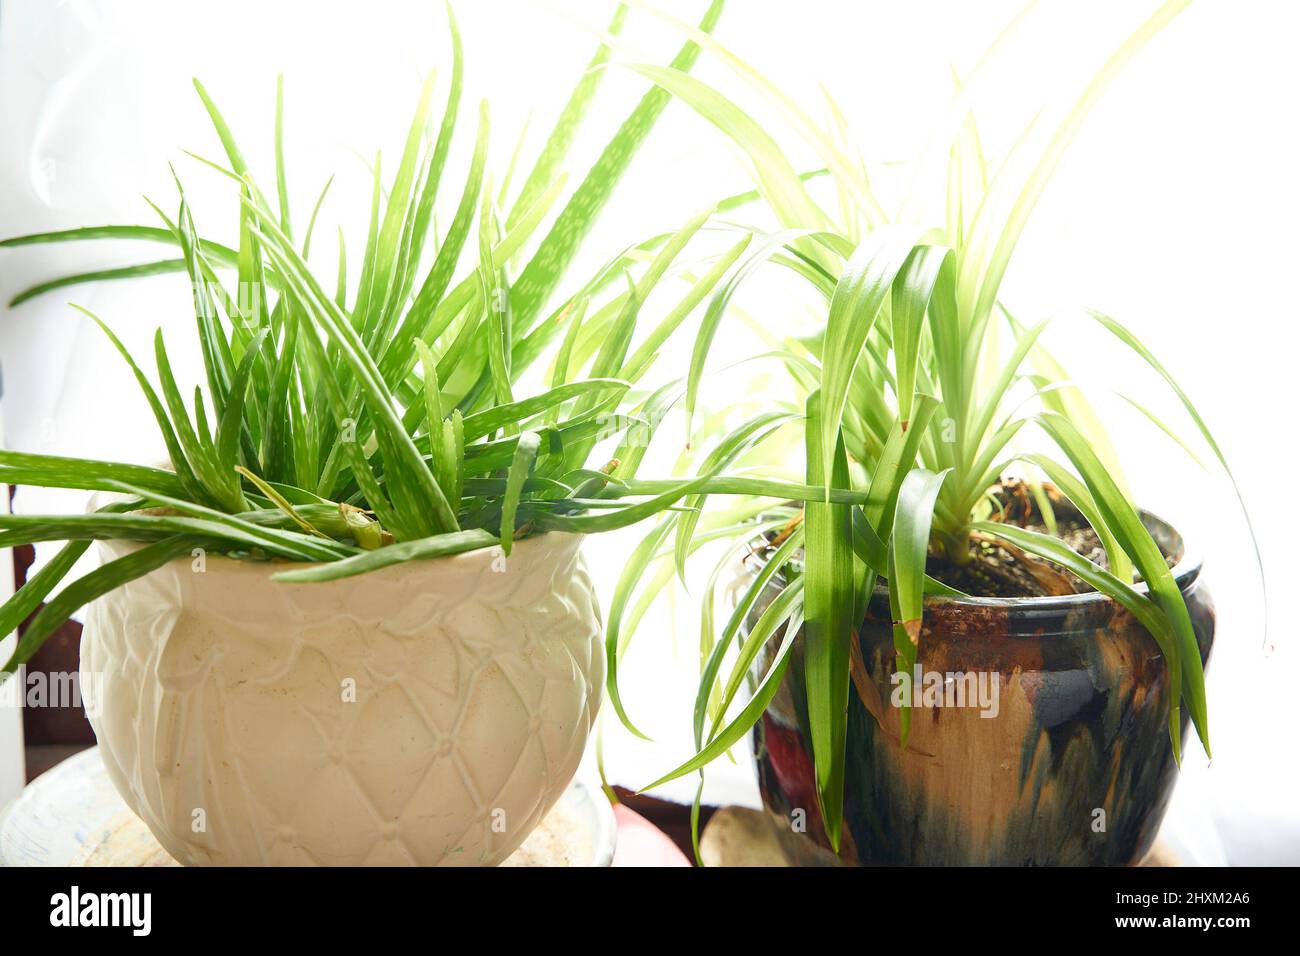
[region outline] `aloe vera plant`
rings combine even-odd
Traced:
[[[916,661],[926,594],[961,595],[926,573],[935,554],[959,564],[970,560],[972,535],[1000,541],[1070,571],[1132,612],[1150,632],[1169,670],[1168,734],[1177,759],[1183,706],[1208,752],[1210,737],[1201,657],[1183,596],[1125,485],[1119,459],[1095,410],[1039,339],[1045,323],[1027,323],[1012,315],[1001,299],[1002,281],[1022,230],[1059,161],[1093,105],[1128,61],[1188,4],[1169,0],[1112,53],[1047,136],[1024,136],[997,167],[986,161],[966,91],[979,77],[967,76],[936,139],[937,157],[947,156],[946,217],[926,222],[919,191],[903,197],[896,214],[888,214],[834,104],[826,129],[752,67],[712,38],[676,23],[801,134],[824,167],[801,176],[771,133],[719,90],[681,72],[643,64],[631,67],[689,105],[748,156],[757,188],[784,231],[753,240],[754,251],[720,283],[698,335],[684,396],[691,415],[713,341],[735,288],[760,261],[786,269],[810,290],[826,318],[818,333],[777,349],[805,403],[781,425],[745,426],[716,446],[724,452],[702,468],[701,494],[768,496],[768,502],[803,501],[762,511],[769,523],[739,529],[702,594],[701,676],[694,717],[696,755],[650,786],[696,772],[743,738],[781,686],[796,633],[803,628],[807,713],[820,811],[832,849],[840,846],[852,637],[874,587],[888,584],[898,671],[910,674]],[[1104,567],[1074,551],[1058,538],[1001,521],[989,489],[1015,466],[1055,485],[1091,525],[1105,549]],[[649,535],[626,571],[609,625],[611,663],[626,648],[637,614],[621,615],[637,594],[659,586],[661,567],[686,559],[699,515],[669,512]],[[722,468],[759,441],[804,444],[807,483],[794,488],[759,473],[730,478]],[[713,618],[718,575],[765,530],[771,538],[769,556],[720,628]],[[1108,315],[1088,312],[1095,322],[1152,367],[1173,391],[1224,472],[1225,457],[1187,395],[1133,332]],[[740,690],[766,642],[777,645],[746,700]],[[1053,454],[1029,454],[1016,441],[1035,429],[1056,448]],[[777,579],[783,587],[746,631],[762,593]],[[830,184],[834,203],[815,200],[815,185]],[[906,745],[909,713],[905,699],[900,724]]]
[[[119,499],[89,514],[0,516],[0,546],[64,540],[64,548],[0,609],[0,633],[9,633],[49,597],[95,538],[131,539],[141,547],[63,586],[30,622],[3,672],[12,674],[70,614],[89,601],[197,547],[243,557],[309,562],[275,575],[289,582],[321,582],[401,562],[499,545],[507,554],[517,537],[553,530],[591,531],[622,526],[668,506],[691,490],[683,481],[633,504],[600,497],[612,474],[587,465],[599,440],[622,435],[624,471],[631,474],[646,421],[626,412],[632,387],[651,368],[663,341],[703,297],[712,270],[632,349],[641,304],[680,257],[708,214],[613,257],[596,275],[552,310],[550,301],[579,245],[671,95],[653,86],[628,116],[547,230],[541,228],[565,190],[562,166],[609,54],[602,43],[514,200],[507,203],[509,173],[495,185],[488,170],[489,112],[486,103],[467,119],[462,104],[462,45],[449,9],[452,59],[445,78],[426,80],[391,180],[376,157],[371,210],[359,275],[349,282],[345,240],[340,233],[336,268],[323,278],[308,263],[328,182],[301,233],[291,218],[283,138],[283,83],[277,91],[274,186],[263,188],[208,90],[194,83],[225,152],[226,163],[202,162],[228,178],[239,200],[238,244],[226,246],[202,236],[178,177],[179,209],[173,216],[154,205],[160,224],[99,226],[6,239],[0,247],[100,239],[136,240],[175,247],[175,257],[49,280],[20,293],[11,304],[82,283],[182,271],[190,278],[206,380],[188,402],[175,379],[161,329],[155,339],[156,384],[99,317],[92,316],[132,370],[157,422],[172,466],[165,469],[0,450],[0,482],[115,492]],[[462,183],[444,176],[451,149],[470,129],[468,173]],[[545,389],[523,393],[524,374],[547,355],[552,362]],[[700,48],[687,39],[670,68],[689,72]],[[704,35],[718,22],[724,4],[712,0],[698,26]],[[620,4],[608,29],[611,37],[621,30],[627,9]],[[436,211],[451,216],[435,231]]]

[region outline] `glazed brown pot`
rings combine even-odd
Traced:
[[[790,862],[941,865],[1120,865],[1138,862],[1150,849],[1177,777],[1167,728],[1168,689],[1165,663],[1153,639],[1128,611],[1100,593],[1025,599],[927,599],[917,661],[924,673],[938,674],[929,706],[913,707],[908,747],[900,749],[894,653],[887,593],[878,588],[858,633],[848,717],[844,821],[839,861],[831,854],[817,806],[804,686],[802,634],[796,639],[782,686],[752,735],[762,796]],[[1173,571],[1189,609],[1203,659],[1208,659],[1214,630],[1213,603],[1200,578],[1200,561],[1186,553],[1181,537],[1162,520],[1145,513],[1142,518],[1164,551],[1178,561]],[[750,617],[751,624],[779,587],[773,583]]]

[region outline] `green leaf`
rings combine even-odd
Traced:
[[[758,188],[784,227],[795,229],[820,229],[829,225],[826,216],[809,195],[802,181],[777,144],[761,125],[714,88],[680,70],[645,64],[630,64],[629,68],[649,79],[690,106],[735,142],[752,162]]]
[[[408,365],[411,357],[411,344],[416,336],[429,343],[443,333],[459,309],[437,310],[452,276],[470,232],[483,182],[489,135],[489,123],[486,102],[481,107],[477,137],[465,185],[456,212],[424,282],[390,342],[382,345],[380,366],[386,382],[395,382]]]
[[[1181,672],[1177,665],[1178,655],[1175,636],[1168,620],[1158,606],[1127,583],[1072,550],[1059,538],[1001,522],[976,522],[974,526],[977,530],[1003,539],[1022,549],[1066,568],[1098,591],[1111,597],[1132,613],[1151,634],[1165,659],[1170,689],[1169,731],[1175,759],[1180,762],[1180,710]]]
[[[174,469],[188,494],[202,498],[204,493],[188,464],[164,408],[152,386],[123,344],[111,330],[98,316],[79,306],[72,306],[87,316],[101,329],[131,369],[155,417]]]
[[[600,395],[621,394],[629,388],[629,383],[613,378],[592,378],[557,386],[532,397],[505,404],[497,405],[465,417],[465,432],[467,441],[473,441],[511,425],[517,425],[536,416],[558,408],[564,403],[577,399]]]
[[[77,458],[27,453],[0,448],[0,479],[9,484],[24,484],[36,486],[92,490],[105,490],[112,482],[122,481],[168,494],[184,495],[188,491],[172,472],[138,465]]]
[[[1077,508],[1097,534],[1107,555],[1111,573],[1122,580],[1131,582],[1133,575],[1133,564],[1128,554],[1121,546],[1095,501],[1092,493],[1086,485],[1062,466],[1048,456],[1031,454],[1023,456],[1025,460],[1041,469],[1057,487]]]
[[[169,259],[123,267],[118,267],[65,276],[43,282],[20,291],[8,302],[9,308],[14,308],[35,297],[48,292],[78,284],[112,280],[144,277],[186,271],[186,263],[184,259]]]
[[[743,709],[736,717],[714,736],[703,750],[679,767],[640,790],[646,792],[674,779],[697,771],[723,754],[744,737],[759,719],[782,686],[790,655],[797,632],[797,628],[787,628],[781,644],[774,653],[772,661]]]
[[[245,398],[254,363],[258,359],[262,342],[270,332],[270,328],[264,328],[257,334],[236,369],[226,407],[223,411],[219,422],[216,446],[218,465],[232,473],[239,462],[237,455],[240,431],[243,426]]]
[[[954,256],[950,249],[940,246],[917,246],[912,251],[892,288],[892,339],[895,358],[896,389],[898,400],[898,413],[904,429],[908,427],[916,395],[917,366],[920,356],[921,336],[929,303],[942,268],[953,269]]]
[[[710,649],[702,667],[694,708],[694,729],[697,748],[702,745],[705,722],[709,712],[709,702],[726,655],[735,639],[745,626],[758,601],[778,580],[778,575],[786,575],[790,562],[806,544],[804,528],[796,528],[767,558],[757,573],[740,594],[722,631]],[[804,578],[798,578],[801,588]]]
[[[827,318],[821,382],[821,414],[818,421],[820,447],[833,449],[849,393],[850,381],[881,307],[896,277],[906,262],[919,238],[916,230],[891,226],[874,229],[856,249],[846,265],[836,287]],[[823,461],[825,472],[820,477],[824,484],[831,485],[832,458],[828,455]]]
[[[760,443],[782,425],[796,418],[794,414],[777,411],[759,413],[725,436],[706,456],[699,468],[701,474],[716,474],[730,465],[748,450]],[[689,553],[691,540],[698,526],[707,495],[693,495],[683,503],[690,511],[679,517],[675,539],[675,561],[682,587],[689,587],[686,575],[686,560]]]
[[[632,550],[616,583],[609,607],[605,641],[606,675],[606,691],[615,713],[628,732],[644,740],[650,739],[632,722],[625,709],[618,682],[618,671],[624,644],[622,625],[627,603],[646,569],[654,559],[660,546],[671,531],[675,516],[670,515],[658,525]]]
[[[882,541],[888,539],[891,533],[901,486],[914,466],[927,429],[937,411],[938,404],[931,396],[920,395],[914,410],[913,422],[905,429],[901,420],[896,423],[888,436],[876,461],[863,510],[865,516]]]
[[[563,109],[512,207],[506,223],[508,228],[516,223],[522,211],[535,201],[547,184],[555,178],[588,111],[591,102],[606,72],[604,68],[610,57],[610,47],[603,42],[592,57]],[[609,35],[618,36],[626,20],[627,6],[620,2],[606,30]]]
[[[225,119],[201,82],[196,77],[192,82],[211,120],[229,160],[234,174],[242,178],[249,172],[249,167],[242,154]]]
[[[328,536],[303,516],[286,497],[283,493],[274,486],[243,466],[236,466],[235,470],[249,481],[277,507],[283,511],[286,515],[306,533],[324,538]]]
[[[47,596],[72,569],[92,543],[90,539],[67,542],[57,554],[38,571],[28,577],[23,584],[0,608],[0,634],[7,636],[13,633],[29,615],[36,611]]]
[[[988,434],[994,417],[1000,404],[1004,398],[1018,371],[1020,366],[1037,342],[1038,338],[1049,322],[1044,320],[1026,331],[1020,333],[1010,357],[1005,364],[997,380],[988,389],[983,403],[979,410],[970,430],[971,434],[978,437]]]
[[[427,560],[494,546],[500,543],[499,536],[484,529],[469,529],[393,544],[371,551],[365,551],[352,557],[306,568],[279,572],[271,576],[275,580],[288,583],[320,583],[371,572],[384,567],[416,560]]]
[[[452,55],[452,68],[446,103],[433,153],[429,160],[424,182],[415,211],[412,235],[412,245],[406,266],[408,274],[403,284],[404,295],[409,292],[429,229],[439,188],[456,126],[463,86],[463,52],[460,33],[449,1],[446,8]]]
[[[0,634],[8,635],[14,632],[24,620],[35,611],[57,585],[67,575],[90,546],[91,540],[69,541],[60,551],[37,571],[27,577],[23,584],[0,608]],[[136,507],[136,501],[128,501],[109,504],[97,510],[106,513],[116,513]]]
[[[226,537],[252,547],[261,547],[287,558],[301,560],[329,561],[352,554],[354,549],[333,540],[324,540],[290,531],[263,527],[245,517],[228,514],[187,501],[123,483],[114,483],[110,488],[121,493],[135,495],[159,507],[172,509],[190,518],[126,515],[104,517],[103,521],[115,521],[124,525],[129,521],[139,522],[174,523],[177,530],[191,529],[196,533],[204,533],[214,537]],[[91,524],[96,515],[67,516],[64,521]]]
[[[732,269],[726,280],[714,293],[698,330],[691,358],[687,381],[686,400],[688,435],[697,402],[699,387],[704,375],[705,366],[712,343],[729,303],[744,280],[758,267],[789,241],[806,233],[795,231],[784,231],[764,237],[758,247]]]
[[[1176,582],[1157,544],[1143,525],[1135,507],[1131,504],[1075,427],[1066,419],[1054,414],[1044,414],[1039,420],[1041,425],[1068,456],[1086,483],[1105,521],[1126,553],[1132,558],[1151,592],[1152,600],[1161,608],[1172,627],[1176,639],[1177,663],[1183,673],[1182,691],[1191,718],[1208,755],[1210,751],[1203,668],[1199,647],[1186,605]]]
[[[46,232],[13,237],[0,241],[0,248],[13,248],[30,245],[101,239],[118,240],[140,240],[179,245],[179,239],[173,230],[168,228],[133,225],[104,225]],[[223,252],[222,261],[232,265],[237,255],[235,251],[227,247],[215,247]],[[210,249],[214,244],[204,242]]]
[[[1185,454],[1199,467],[1209,472],[1208,466],[1190,445],[1178,433],[1147,407],[1129,395],[1117,392],[1116,394],[1140,413],[1182,449]]]
[[[201,244],[183,191],[177,179],[177,187],[181,194],[178,222],[178,232],[191,284],[197,332],[211,399],[218,414],[225,408],[233,371],[230,345],[218,319],[216,307],[212,297],[208,273]],[[240,268],[241,282],[253,283],[241,263]],[[234,322],[232,328],[241,327],[242,323]]]
[[[800,577],[785,585],[764,610],[745,639],[739,651],[717,709],[717,715],[708,734],[710,741],[716,736],[725,715],[729,710],[739,691],[741,685],[749,677],[753,663],[770,638],[783,623],[790,630],[798,631],[803,622],[798,602],[802,595],[805,579]]]
[[[416,187],[417,167],[431,105],[435,76],[430,72],[423,84],[417,106],[410,125],[397,173],[390,189],[381,227],[378,233],[373,264],[371,293],[366,302],[367,309],[360,316],[361,327],[367,331],[382,324],[382,312],[396,280],[399,263],[398,250],[406,219]]]
[[[538,514],[535,519],[539,527],[576,533],[587,533],[616,530],[660,513],[682,499],[707,487],[709,476],[703,476],[698,478],[674,482],[669,490],[646,501],[620,507],[615,511],[599,514],[566,515]]]
[[[809,731],[812,744],[819,804],[831,848],[838,854],[842,817],[850,646],[857,629],[853,618],[855,573],[850,507],[827,500],[805,504],[805,636],[804,661]],[[843,488],[849,485],[847,457],[837,428],[829,429],[833,443],[824,447],[821,440],[827,432],[823,397],[819,391],[808,399],[806,435],[807,473],[810,481],[825,474],[830,485]]]
[[[916,662],[922,623],[925,574],[929,546],[930,530],[936,498],[948,472],[937,474],[918,468],[910,471],[903,480],[898,494],[889,551],[889,581],[892,605],[897,608],[893,629],[895,649],[899,659],[897,671],[910,675]],[[910,727],[910,711],[906,701],[902,712],[901,745],[905,747]]]
[[[974,253],[963,261],[959,283],[962,298],[973,303],[972,322],[975,329],[981,328],[991,313],[1004,275],[1017,242],[1038,200],[1068,147],[1093,107],[1126,64],[1155,36],[1189,4],[1190,0],[1167,0],[1111,55],[1087,85],[1069,112],[1055,130],[1045,149],[1037,158],[1028,176],[1016,184],[997,176],[990,188],[990,192],[1014,194],[1015,198],[1005,219],[997,222],[999,203],[986,199],[972,227],[969,245]]]
[[[508,288],[504,267],[495,262],[492,252],[496,239],[496,224],[490,188],[485,188],[481,203],[479,226],[480,265],[479,271],[487,329],[486,348],[490,376],[496,401],[502,404],[513,402],[511,364],[513,328]]]
[[[638,381],[652,365],[657,352],[695,308],[733,266],[749,245],[753,235],[747,234],[720,256],[709,269],[692,287],[688,294],[674,306],[646,337],[624,364],[621,376],[632,382]],[[716,326],[721,317],[720,312],[709,320]],[[701,374],[704,365],[701,360]]]
[[[553,389],[559,388],[567,382],[573,349],[584,321],[589,304],[589,297],[584,296],[575,303],[571,303],[567,310],[567,317],[561,316],[567,323],[565,334],[554,362],[550,377],[550,384]],[[559,407],[558,403],[550,406],[547,412],[547,422],[554,425],[558,419]]]
[[[169,561],[190,551],[195,545],[194,539],[183,536],[174,536],[146,546],[111,561],[64,587],[56,597],[45,605],[31,622],[2,670],[5,675],[13,673],[33,656],[50,636],[78,609],[98,597],[165,564]]]
[[[275,157],[277,192],[280,216],[280,225],[286,236],[292,237],[292,231],[283,138],[283,105],[284,79],[282,74],[277,76],[275,118]],[[315,217],[313,212],[313,222]]]
[[[1166,368],[1134,334],[1116,320],[1095,310],[1088,310],[1088,314],[1111,332],[1155,370],[1178,398],[1223,469],[1236,497],[1250,537],[1263,597],[1264,611],[1263,618],[1267,622],[1267,594],[1261,554],[1253,524],[1241,490],[1224,454],[1192,401]],[[1132,400],[1126,399],[1184,447],[1195,461],[1196,457],[1175,434],[1142,406]]]
[[[501,505],[501,546],[504,553],[509,556],[514,538],[515,530],[515,517],[524,481],[528,476],[537,456],[540,439],[536,432],[527,431],[520,434],[516,447],[514,457],[507,476],[507,482]]]
[[[190,423],[189,416],[171,370],[164,345],[161,328],[155,333],[155,357],[161,388],[188,467],[192,469],[208,495],[224,504],[228,502],[237,508],[242,506],[241,502],[229,501],[227,484],[220,474],[216,465]]]
[[[258,213],[261,224],[259,235],[263,236],[268,250],[312,319],[329,337],[355,377],[371,414],[379,427],[378,435],[390,446],[395,456],[386,459],[390,466],[400,467],[412,489],[418,488],[420,499],[428,503],[429,511],[410,515],[412,519],[423,518],[416,527],[432,527],[450,531],[459,529],[455,513],[429,469],[421,458],[394,407],[393,397],[385,385],[373,359],[345,314],[321,289],[295,251],[268,216]]]
[[[644,96],[603,151],[566,206],[511,290],[512,311],[521,325],[529,326],[562,278],[567,267],[639,147],[670,100],[669,92],[654,88]],[[671,69],[688,72],[699,56],[699,46],[687,41],[672,61]],[[700,30],[710,33],[723,12],[724,0],[712,0],[700,22]]]

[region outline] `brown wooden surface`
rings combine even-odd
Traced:
[[[29,744],[25,748],[26,779],[28,783],[65,760],[86,748],[85,744]]]

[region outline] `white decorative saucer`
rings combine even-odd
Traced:
[[[0,866],[176,866],[175,861],[160,847],[144,823],[129,810],[110,782],[96,747],[88,749],[60,763],[27,786],[19,797],[0,812]],[[612,809],[599,790],[575,779],[552,810],[502,866],[602,867],[611,865],[615,844],[616,825]]]

